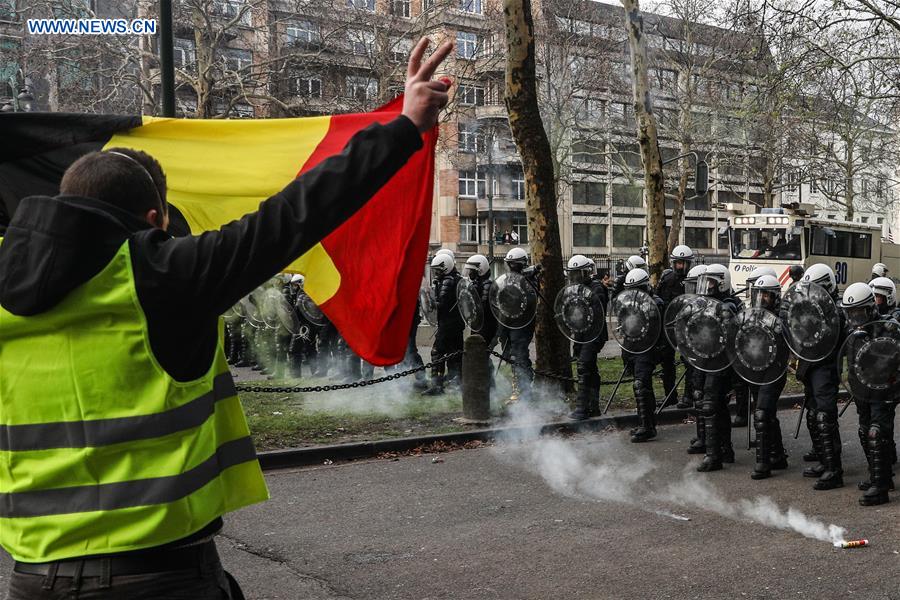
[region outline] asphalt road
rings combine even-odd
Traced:
[[[749,479],[753,457],[743,450],[725,471],[693,477],[684,467],[699,460],[683,452],[694,427],[682,425],[661,428],[659,440],[638,446],[627,443],[625,432],[501,443],[495,447],[268,473],[273,500],[231,515],[219,543],[226,566],[242,583],[249,599],[352,599],[743,598],[900,598],[896,574],[900,565],[900,500],[878,508],[860,508],[855,483],[863,474],[863,460],[855,434],[855,417],[850,413],[843,420],[846,488],[827,492],[811,491],[812,480],[801,478],[799,456],[807,443],[804,431],[799,442],[789,439],[790,469],[759,483]],[[869,538],[871,547],[853,550],[834,549],[830,543],[744,519],[754,507],[741,511],[735,501],[767,495],[783,510],[791,506],[812,518],[846,527],[849,539]],[[781,412],[785,433],[793,427],[796,411]],[[0,557],[0,573],[9,574],[9,557]],[[740,446],[746,430],[734,430]]]

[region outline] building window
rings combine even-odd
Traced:
[[[883,225],[884,221],[884,218],[880,217],[878,217],[876,222],[877,222],[878,225]]]
[[[621,128],[633,129],[636,125],[633,109],[633,106],[627,103],[614,102],[610,104],[610,119],[611,125]]]
[[[573,204],[593,205],[598,206],[606,205],[606,183],[602,182],[587,182],[583,181],[573,183],[572,188]]]
[[[638,248],[643,245],[643,227],[639,225],[613,225],[613,246],[617,247]]]
[[[791,193],[795,193],[797,192],[800,179],[799,173],[795,171],[789,171],[787,175],[787,192]]]
[[[290,90],[292,94],[303,97],[317,98],[321,98],[322,92],[322,83],[320,77],[304,74],[293,77],[290,82]]]
[[[368,56],[374,53],[375,37],[373,32],[369,31],[349,31],[349,43],[351,52],[356,55]]]
[[[864,216],[859,218],[861,223],[866,224],[869,222],[869,218],[868,216]]]
[[[573,246],[578,247],[606,247],[607,224],[598,224],[576,223],[573,226]]]
[[[479,224],[476,217],[460,217],[460,242],[478,243]]]
[[[517,244],[528,244],[528,235],[527,220],[524,214],[518,213],[513,217],[512,226],[513,232],[518,236],[518,240]]]
[[[512,177],[512,190],[514,199],[519,200],[524,200],[526,195],[524,174],[521,172],[515,172]]]
[[[637,143],[627,144],[629,143],[620,142],[614,145],[612,158],[614,163],[620,168],[624,167],[628,170],[635,170],[639,171],[643,169],[642,158],[640,152],[640,148]]]
[[[405,18],[409,18],[411,14],[410,9],[411,0],[393,0],[392,5],[392,13],[393,15]]]
[[[250,9],[244,0],[216,0],[214,4],[215,13],[223,16],[229,19],[233,19],[240,15],[239,22],[244,25],[250,25]]]
[[[468,13],[479,14],[483,14],[482,0],[459,0],[460,10]]]
[[[593,140],[577,140],[572,143],[571,150],[572,160],[579,163],[600,164],[605,163],[605,147],[603,141]]]
[[[398,38],[393,41],[390,52],[391,60],[396,63],[404,64],[407,62],[412,49],[412,41],[407,38]]]
[[[320,43],[321,39],[320,33],[318,25],[310,21],[300,21],[286,27],[286,35],[288,44],[314,45]]]
[[[436,0],[422,0],[422,6],[423,12],[433,10],[436,6]]]
[[[378,79],[361,76],[346,76],[346,93],[347,97],[354,99],[360,102],[367,102],[376,99],[378,92]]]
[[[575,109],[575,115],[577,120],[582,121],[598,121],[603,118],[604,106],[604,101],[594,98],[574,97]]]
[[[174,39],[174,49],[173,58],[175,66],[181,68],[185,68],[194,64],[196,60],[194,40],[179,38]]]
[[[243,71],[249,68],[252,62],[252,53],[247,50],[228,48],[226,48],[223,53],[225,68],[230,71],[237,72]],[[247,75],[249,73],[243,73],[243,75]]]
[[[712,230],[708,228],[702,228],[686,227],[684,233],[685,244],[692,248],[697,248],[706,249],[711,248]]]
[[[0,0],[0,20],[9,21],[14,21],[17,19],[16,12],[16,0]]]
[[[473,198],[478,197],[483,198],[485,195],[486,185],[486,181],[484,173],[478,173],[473,170],[461,170],[459,173],[459,197]]]
[[[480,86],[462,84],[458,86],[457,94],[460,105],[473,106],[484,106],[484,88]]]
[[[465,59],[473,59],[477,58],[479,50],[479,39],[477,34],[471,32],[459,31],[457,33],[457,57]]]
[[[350,7],[368,11],[373,12],[375,11],[375,0],[348,0],[347,4]]]
[[[639,208],[643,206],[643,187],[625,184],[612,184],[612,206]]]
[[[460,152],[470,153],[481,152],[485,152],[485,143],[483,137],[478,132],[477,125],[474,123],[458,122],[458,148]]]

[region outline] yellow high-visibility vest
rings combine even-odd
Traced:
[[[190,382],[177,382],[161,368],[151,350],[146,319],[137,297],[127,240],[102,272],[68,294],[59,304],[41,315],[18,317],[0,307],[0,543],[17,561],[38,562],[143,549],[173,542],[198,531],[222,514],[269,498],[246,422],[222,348],[221,336],[213,363],[205,375]]]

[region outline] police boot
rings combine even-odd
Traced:
[[[413,383],[413,388],[418,391],[423,391],[428,389],[429,385],[427,379],[425,375],[422,371],[415,372],[415,380]]]
[[[704,401],[702,413],[705,424],[706,452],[703,460],[697,468],[698,472],[706,472],[715,471],[723,469],[722,452],[722,436],[719,430],[722,419],[716,414],[714,406],[711,401]]]
[[[698,391],[694,391],[693,396],[693,400],[694,414],[696,426],[696,437],[690,441],[690,445],[687,451],[688,454],[705,454],[706,450],[706,436],[705,431],[706,425],[705,420],[702,415],[702,392]]]
[[[771,464],[771,429],[765,412],[757,409],[754,413],[754,426],[756,434],[756,463],[750,477],[755,480],[770,478],[772,469]]]
[[[717,413],[718,432],[722,451],[721,456],[724,463],[734,464],[735,460],[735,453],[732,445],[731,432],[731,420],[727,408]]]
[[[805,461],[809,455],[818,457],[819,462],[804,469],[802,473],[804,477],[813,478],[818,478],[825,472],[824,457],[822,450],[821,435],[817,427],[810,431],[813,450],[803,457]]]
[[[812,449],[803,455],[803,462],[820,462],[821,460],[819,448],[817,446],[815,440],[817,436],[816,418],[817,410],[808,407],[806,414],[806,422],[808,431],[812,442]]]
[[[861,506],[872,506],[884,504],[889,502],[889,490],[892,482],[890,461],[891,455],[888,444],[879,426],[872,426],[868,433],[868,445],[870,458],[870,486],[859,500]]]
[[[787,455],[783,445],[782,435],[780,423],[777,417],[774,416],[768,420],[768,429],[770,442],[770,465],[773,470],[783,470],[788,468]]]
[[[597,393],[594,388],[594,381],[591,373],[584,371],[579,366],[578,373],[578,390],[576,400],[576,408],[570,413],[569,418],[573,420],[585,420],[593,416],[591,408],[591,398]]]
[[[857,485],[858,489],[862,491],[868,490],[871,486],[871,478],[873,469],[871,452],[869,447],[868,430],[863,427],[858,427],[858,437],[865,455],[868,466],[867,472],[868,476],[867,480],[860,481]]]
[[[828,413],[821,412],[817,413],[817,423],[823,460],[822,463],[825,469],[813,486],[814,490],[828,490],[843,487],[841,456],[841,447],[839,431],[836,416]]]
[[[649,390],[642,389],[644,385],[638,386],[642,382],[636,381],[635,386],[637,410],[640,426],[631,432],[631,443],[640,443],[648,441],[656,437],[657,433],[655,423],[655,401]]]
[[[438,396],[444,394],[443,377],[441,376],[432,376],[431,381],[431,385],[420,394],[426,396]]]

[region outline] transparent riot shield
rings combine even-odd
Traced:
[[[577,343],[588,343],[597,339],[602,331],[605,318],[602,302],[595,295],[589,287],[582,284],[574,284],[567,286],[560,290],[554,302],[554,319],[561,332],[570,340]]]
[[[734,370],[748,383],[762,385],[773,383],[782,377],[787,369],[790,350],[783,335],[781,322],[775,314],[762,308],[750,308],[743,310],[730,320],[727,329],[727,337],[726,348]]]
[[[696,296],[685,304],[675,319],[674,330],[678,350],[691,366],[705,372],[718,372],[730,367],[731,360],[726,350],[727,336],[727,328],[734,317],[732,310],[716,299],[706,296]]]
[[[437,311],[437,303],[433,291],[431,287],[421,287],[419,293],[419,299],[421,314],[422,318],[430,325],[436,328],[438,324]]]
[[[809,282],[798,282],[789,289],[783,297],[779,316],[786,342],[792,352],[800,358],[810,362],[818,362],[828,357],[837,346],[841,332],[839,309],[829,293],[820,285]]]
[[[609,329],[617,343],[625,350],[634,354],[640,354],[651,350],[656,344],[662,331],[662,316],[655,300],[645,291],[638,289],[626,289],[615,296],[611,303],[608,317],[609,321]]]
[[[479,294],[479,290],[477,284],[466,277],[459,279],[457,286],[456,292],[457,302],[457,307],[466,325],[473,333],[477,333],[481,331],[485,322],[484,308]]]
[[[492,283],[489,293],[489,304],[492,312],[500,324],[510,329],[521,329],[529,325],[535,318],[537,303],[537,293],[533,286],[521,273],[509,272],[500,276]]]
[[[900,402],[900,324],[893,320],[882,320],[868,323],[851,331],[839,350],[838,359],[842,383],[857,402],[882,402],[895,403]]]
[[[294,305],[297,311],[305,319],[313,325],[321,327],[326,325],[328,320],[320,308],[304,290],[298,292]]]
[[[696,294],[682,294],[671,300],[665,309],[664,318],[664,331],[668,342],[673,348],[677,348],[677,341],[675,335],[675,327],[680,313],[684,307],[690,305],[693,299],[699,296]]]

